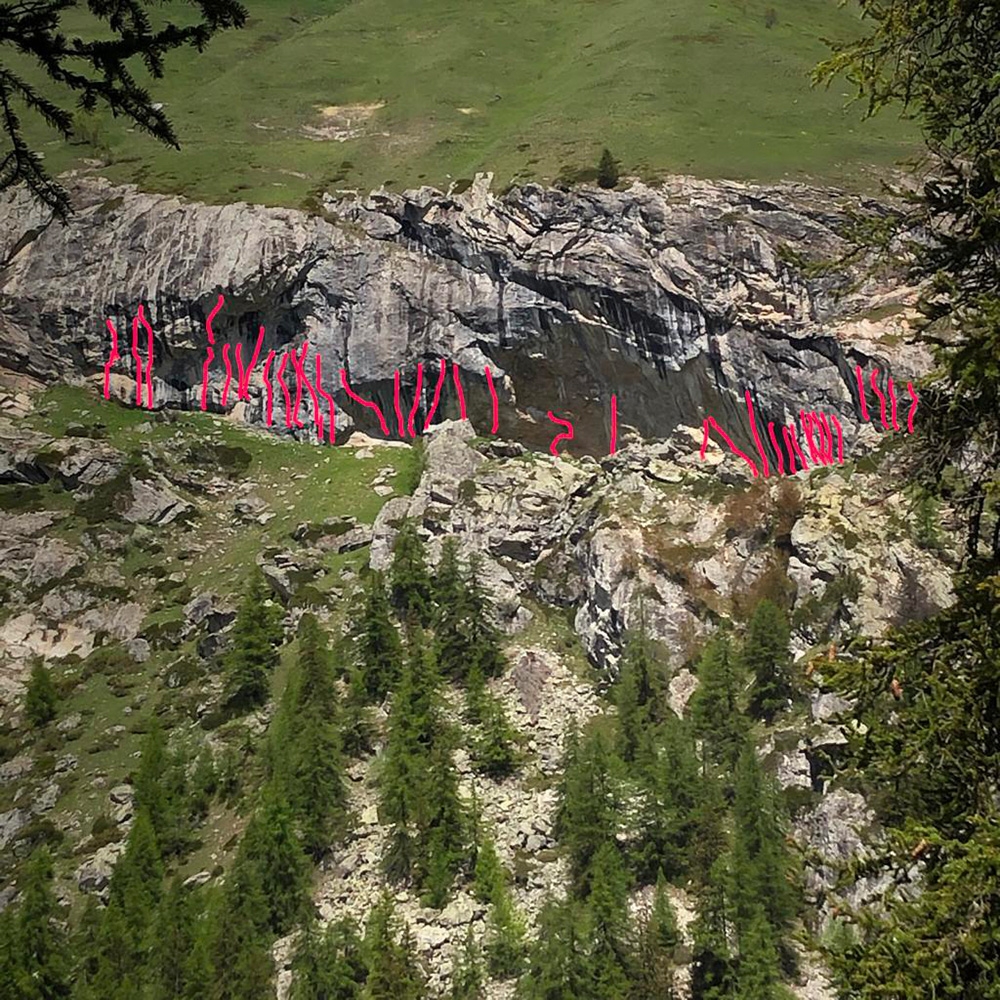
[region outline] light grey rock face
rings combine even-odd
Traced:
[[[148,525],[166,525],[177,519],[193,512],[192,506],[173,491],[164,477],[157,475],[149,479],[131,478],[132,503],[123,514],[124,519],[133,523]]]
[[[27,575],[26,582],[29,588],[42,588],[65,577],[80,566],[86,561],[86,555],[58,538],[44,539],[37,547]]]
[[[122,339],[139,301],[145,303],[155,336],[155,388],[161,405],[199,406],[206,317],[222,291],[227,303],[213,324],[218,343],[241,341],[249,353],[261,322],[266,328],[263,352],[305,342],[323,357],[326,388],[336,388],[338,428],[380,433],[374,413],[349,401],[334,376],[345,365],[354,388],[378,402],[394,436],[399,420],[393,407],[393,371],[404,370],[403,417],[408,419],[418,361],[426,363],[416,426],[422,427],[446,359],[459,367],[445,375],[436,419],[458,415],[457,373],[472,421],[481,432],[492,422],[492,403],[483,369],[489,365],[499,397],[500,435],[545,450],[557,429],[545,416],[549,409],[574,421],[576,449],[607,454],[611,392],[618,392],[621,421],[652,437],[710,412],[726,426],[746,426],[742,391],[755,388],[760,419],[786,420],[803,408],[838,412],[851,449],[856,437],[853,364],[874,361],[901,381],[927,364],[921,352],[898,342],[898,316],[878,322],[857,317],[873,303],[906,307],[909,293],[839,276],[804,277],[783,247],[816,259],[844,249],[838,231],[857,198],[798,185],[764,187],[676,178],[655,190],[637,183],[624,192],[550,190],[531,185],[494,197],[481,182],[453,198],[429,189],[326,202],[324,217],[247,205],[205,206],[83,178],[71,182],[78,211],[68,226],[38,226],[38,207],[21,191],[0,204],[0,253],[19,247],[1,276],[0,365],[41,376],[84,374],[99,380],[111,345],[105,322],[110,317]],[[135,399],[128,345],[112,379],[115,394]],[[32,467],[0,449],[0,479],[34,477]],[[262,420],[262,388],[257,378],[249,402],[239,404],[248,420]],[[219,407],[225,370],[218,360],[212,373],[211,406]]]

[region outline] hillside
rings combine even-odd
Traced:
[[[480,4],[433,0],[417,4],[396,0],[295,0],[249,0],[250,20],[246,29],[217,36],[204,54],[175,53],[166,77],[150,86],[154,99],[164,103],[182,142],[182,151],[168,150],[106,116],[83,123],[92,143],[66,147],[35,125],[31,134],[56,172],[74,165],[159,191],[181,193],[214,203],[238,200],[297,207],[315,189],[438,186],[467,181],[479,170],[493,170],[500,188],[513,181],[586,178],[606,145],[621,162],[623,172],[652,180],[672,172],[707,177],[819,180],[856,188],[874,188],[876,174],[912,152],[913,130],[888,116],[862,123],[858,107],[847,108],[846,87],[812,90],[807,76],[825,51],[821,38],[844,39],[859,30],[855,13],[833,0],[611,0],[505,0]],[[85,14],[69,13],[66,28],[87,34]]]

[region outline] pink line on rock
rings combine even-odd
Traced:
[[[110,371],[115,362],[121,358],[118,349],[118,341],[117,332],[110,318],[106,320],[106,324],[111,336],[112,344],[108,360],[104,367],[104,397],[106,400],[110,398],[109,385],[110,387]]]
[[[487,365],[484,370],[492,402],[492,420],[491,433],[496,434],[498,429],[499,419],[498,397],[490,369]]]
[[[411,437],[416,437],[415,424],[415,418],[418,411],[421,400],[422,385],[423,377],[423,363],[418,361],[417,368],[415,395],[408,419],[408,432]]]
[[[761,459],[764,478],[769,478],[769,464],[757,430],[750,389],[745,390],[745,401],[748,409],[750,425],[752,434],[756,448]]]
[[[400,372],[397,368],[394,372],[394,408],[397,419],[397,425],[399,436],[404,440],[406,436],[406,432],[401,404],[400,393]]]
[[[229,356],[231,343],[227,342],[223,346],[222,355],[226,371],[226,377],[223,388],[221,400],[221,405],[226,408],[228,401],[228,394],[232,380],[232,368]]]
[[[835,427],[837,434],[837,456],[838,464],[843,465],[843,441],[841,424],[835,415],[831,414],[830,419]]]
[[[754,478],[760,476],[757,466],[750,457],[738,449],[726,433],[713,418],[709,416],[703,422],[703,429],[704,433],[703,442],[700,452],[700,457],[703,461],[709,440],[710,428],[718,432],[734,454],[749,464]]]
[[[914,390],[911,382],[907,382],[907,390],[913,401],[910,408],[907,423],[908,431],[911,435],[913,432],[913,422],[914,416],[918,403],[918,398]]]
[[[456,363],[452,363],[452,373],[453,381],[455,385],[460,407],[460,419],[466,420],[466,406],[464,394],[461,383],[459,369]]]
[[[291,399],[288,387],[282,376],[288,359],[288,352],[286,351],[283,355],[276,372],[276,377],[283,393],[285,404],[285,420],[286,428],[293,428],[291,416]]]
[[[550,444],[550,453],[556,457],[558,454],[557,443],[562,440],[573,440],[574,435],[573,426],[570,422],[557,417],[549,410],[547,414],[548,419],[566,428],[566,432],[557,434]]]
[[[257,340],[248,368],[244,369],[242,360],[241,343],[237,344],[235,352],[238,374],[238,389],[237,396],[238,400],[249,400],[249,382],[258,359],[265,333],[265,327],[260,325]]]
[[[215,317],[222,308],[224,303],[224,297],[220,294],[215,306],[210,312],[205,324],[209,344],[207,348],[207,356],[203,366],[203,376],[201,402],[201,408],[204,412],[207,408],[207,398],[208,374],[210,365],[215,356],[214,347],[215,341],[212,323]]]
[[[133,320],[132,329],[131,352],[135,365],[136,395],[136,406],[142,406],[142,390],[143,368],[138,349],[138,333],[139,319],[138,315]]]
[[[296,394],[292,414],[293,422],[296,428],[303,428],[304,424],[299,417],[299,411],[301,404],[303,382],[312,393],[312,389],[305,374],[304,365],[305,357],[308,351],[308,340],[302,344],[301,353],[297,354],[293,347],[291,351],[291,360],[296,379]]]
[[[797,431],[793,422],[788,426],[783,426],[782,432],[789,458],[790,475],[796,474],[795,461],[797,455],[802,468],[798,471],[806,471],[810,468],[801,450],[797,436]]]
[[[893,430],[899,431],[897,419],[897,401],[894,389],[893,379],[889,377],[887,384],[891,405],[891,419]]]
[[[833,465],[833,438],[829,423],[825,415],[821,412],[813,414],[814,422],[818,427],[820,439],[820,456],[823,465]]]
[[[273,386],[271,380],[271,368],[275,355],[275,350],[270,350],[266,359],[263,371],[263,378],[266,388],[266,418],[267,426],[273,426]]]
[[[440,371],[438,380],[432,401],[432,405],[424,424],[424,431],[426,432],[430,425],[439,403],[443,384],[446,377],[447,367],[446,359],[442,358],[440,362]]]
[[[147,409],[153,409],[153,396],[152,375],[153,363],[154,359],[153,352],[153,331],[145,315],[143,306],[140,302],[138,306],[138,317],[141,324],[145,327],[147,334],[147,347],[145,376],[147,396]]]
[[[617,408],[617,398],[616,394],[612,394],[611,399],[611,418],[610,455],[616,454],[618,417]]]
[[[879,369],[876,368],[872,371],[870,379],[871,386],[879,400],[880,404],[880,418],[884,431],[889,429],[886,419],[886,401],[885,397],[876,384],[876,379]]]
[[[319,395],[328,402],[328,423],[327,427],[328,439],[331,443],[335,443],[335,405],[333,396],[322,388],[322,366],[321,357],[318,352],[315,356],[315,379],[316,389]],[[322,430],[320,436],[322,440]]]
[[[774,448],[778,463],[778,476],[784,475],[784,462],[781,448],[777,441],[774,429],[774,421],[768,422],[768,431],[770,440]]]
[[[351,399],[364,407],[374,411],[379,421],[383,433],[387,439],[390,435],[389,429],[382,412],[378,405],[374,402],[365,400],[358,396],[349,386],[347,376],[346,369],[342,367],[340,373],[342,385],[346,393]]]
[[[820,464],[818,459],[819,453],[815,444],[812,429],[812,413],[808,414],[800,410],[800,424],[809,452],[813,464]]]
[[[866,397],[862,372],[862,366],[856,365],[855,371],[857,381],[862,414],[862,419],[866,422],[870,420],[866,401]]]

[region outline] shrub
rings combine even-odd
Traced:
[[[618,183],[620,179],[620,174],[619,165],[608,148],[604,148],[598,165],[597,174],[597,182],[600,187],[606,189],[614,188]]]

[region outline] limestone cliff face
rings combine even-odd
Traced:
[[[67,226],[48,222],[24,194],[0,206],[0,365],[42,377],[97,375],[109,355],[108,317],[124,335],[116,391],[130,393],[128,331],[138,302],[144,302],[155,336],[155,386],[158,405],[198,406],[206,340],[203,321],[222,292],[227,304],[214,324],[218,342],[243,342],[246,357],[262,323],[266,329],[263,352],[306,341],[323,356],[326,386],[346,366],[353,388],[377,400],[393,425],[393,370],[402,369],[403,400],[410,407],[416,362],[424,362],[423,411],[430,405],[441,357],[459,364],[470,416],[477,429],[489,428],[491,402],[483,372],[487,364],[498,378],[500,435],[545,448],[554,434],[546,410],[575,423],[575,452],[608,453],[611,393],[617,394],[620,421],[651,437],[665,437],[679,425],[698,425],[709,413],[746,442],[744,392],[751,389],[760,418],[788,422],[803,408],[836,413],[845,428],[845,448],[856,447],[860,414],[853,372],[856,363],[903,380],[926,367],[922,353],[905,342],[908,289],[883,289],[848,272],[808,278],[795,260],[834,257],[845,248],[840,232],[857,198],[797,185],[769,188],[677,178],[654,190],[637,183],[624,192],[550,190],[530,185],[497,197],[482,177],[467,193],[446,195],[433,190],[326,199],[321,216],[249,205],[205,206],[90,179],[72,182],[78,212]],[[338,428],[379,432],[376,419],[337,391]],[[440,418],[458,416],[458,400],[449,379],[441,400]],[[255,378],[246,418],[263,420],[262,387]],[[218,356],[212,371],[213,405],[218,408],[224,372]]]

